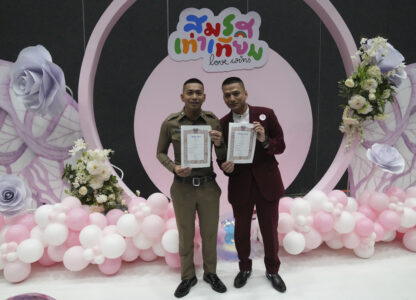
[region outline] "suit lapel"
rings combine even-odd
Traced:
[[[248,104],[249,112],[249,122],[252,123],[257,120],[255,118],[256,116],[255,108],[249,105]]]

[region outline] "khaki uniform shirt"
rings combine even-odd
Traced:
[[[175,165],[181,165],[181,125],[210,125],[213,130],[221,131],[221,127],[218,119],[211,111],[201,111],[200,115],[195,121],[188,118],[183,110],[179,112],[169,115],[162,124],[157,149],[157,158],[166,168],[172,172],[174,172]],[[206,176],[213,174],[212,159],[211,161],[210,167],[204,168],[193,168],[189,177]],[[226,146],[224,142],[222,142],[221,146],[217,147],[214,146],[217,158],[225,162],[227,151]],[[169,146],[172,143],[174,150],[174,162],[167,156]]]

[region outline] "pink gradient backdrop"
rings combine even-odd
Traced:
[[[166,170],[159,162],[156,157],[156,150],[160,127],[163,120],[171,113],[179,111],[184,107],[180,98],[183,82],[192,77],[200,78],[205,86],[206,100],[202,109],[212,111],[220,118],[229,112],[222,99],[221,84],[224,79],[231,76],[238,76],[244,80],[248,94],[248,103],[257,106],[265,106],[274,109],[284,132],[287,147],[285,153],[277,156],[285,187],[289,186],[301,169],[308,153],[312,134],[312,114],[309,99],[303,84],[295,71],[282,57],[271,49],[269,59],[264,67],[258,69],[216,73],[207,73],[202,68],[202,60],[183,62],[176,62],[167,57],[156,67],[146,82],[140,94],[136,108],[134,124],[135,139],[138,153],[143,166],[153,183],[166,195],[170,195],[169,189],[173,179],[173,174]],[[221,203],[222,212],[228,210],[227,197],[227,179],[214,163],[218,175],[217,180],[222,190]],[[170,157],[173,158],[172,146],[170,152]]]

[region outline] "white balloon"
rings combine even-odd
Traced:
[[[1,257],[0,258],[0,270],[3,270],[5,265],[5,263]]]
[[[401,219],[401,226],[406,228],[410,228],[415,226],[416,224],[416,211],[411,208],[408,207],[404,207],[403,213]]]
[[[31,264],[20,262],[22,261],[16,261],[14,262],[5,264],[4,271],[3,275],[5,279],[10,282],[15,283],[20,282],[24,280],[30,275],[31,269]]]
[[[322,237],[320,233],[314,229],[312,228],[311,230],[304,234],[305,242],[306,242],[304,246],[310,250],[315,249],[321,245],[322,243]]]
[[[13,262],[17,260],[18,259],[17,252],[10,252],[6,254],[6,258],[8,262]]]
[[[343,211],[340,216],[334,223],[334,228],[338,233],[345,234],[353,231],[355,224],[355,219],[352,214],[346,211]]]
[[[47,246],[48,244],[45,239],[43,230],[40,226],[37,226],[33,227],[30,233],[30,236],[31,238],[39,240],[44,246]]]
[[[126,243],[124,239],[121,235],[117,234],[112,234],[102,237],[100,244],[102,252],[104,256],[104,257],[113,259],[122,256],[122,255],[126,249]]]
[[[35,220],[38,225],[42,227],[46,227],[49,223],[49,215],[52,211],[54,206],[47,204],[45,205],[43,205],[37,208],[35,212]]]
[[[351,232],[342,236],[341,239],[345,248],[352,249],[354,249],[360,246],[360,242],[361,242],[360,238],[355,232]]]
[[[139,234],[133,237],[133,242],[135,246],[139,249],[144,250],[148,249],[152,246],[153,242],[153,241],[147,238],[144,234],[145,233],[140,232]]]
[[[354,198],[350,197],[347,198],[348,200],[347,204],[345,208],[347,211],[352,212],[357,211],[358,207],[358,203]]]
[[[396,236],[396,231],[385,231],[384,237],[383,237],[382,241],[386,242],[390,242],[394,240]]]
[[[294,219],[293,218],[290,214],[286,213],[279,213],[278,225],[277,230],[280,233],[287,233],[293,230],[294,223]]]
[[[283,242],[283,246],[286,251],[290,254],[295,255],[299,254],[305,249],[306,243],[305,239],[303,235],[295,231],[291,231],[284,237]]]
[[[105,259],[106,258],[102,255],[98,255],[100,256],[96,256],[94,259],[94,263],[96,264],[100,264],[104,263]]]
[[[340,249],[343,247],[343,244],[341,239],[340,236],[334,236],[332,239],[328,240],[326,240],[326,243],[328,247],[335,250]]]
[[[65,253],[68,249],[68,248],[64,243],[63,245],[57,246],[49,246],[47,249],[48,257],[49,255],[50,259],[56,262],[62,262]]]
[[[54,246],[58,246],[64,243],[68,237],[68,233],[69,233],[67,226],[61,223],[51,223],[46,226],[44,233],[44,238],[48,244]]]
[[[369,258],[373,256],[375,251],[375,248],[373,247],[358,247],[352,250],[354,251],[354,252],[358,257],[363,258]]]
[[[120,233],[121,234],[126,237],[132,237],[139,233],[140,229],[140,225],[133,214],[123,214],[119,219],[117,223],[117,228]]]
[[[407,207],[412,208],[416,207],[416,198],[412,197],[413,198],[407,198],[404,203]]]
[[[165,251],[161,243],[161,241],[160,241],[156,243],[152,246],[153,253],[154,252],[157,256],[164,257],[165,255]]]
[[[328,197],[327,196],[324,192],[318,190],[314,190],[312,191],[311,191],[306,195],[304,197],[305,200],[309,202],[310,205],[313,212],[323,211],[324,203],[328,201]]]
[[[36,239],[28,239],[24,240],[18,245],[17,250],[17,255],[20,260],[25,263],[32,263],[37,261],[42,257],[44,250],[43,244],[38,240]]]
[[[101,228],[96,225],[88,225],[82,229],[79,235],[79,239],[81,243],[84,248],[91,248],[99,244],[102,234]]]
[[[311,211],[311,207],[309,203],[305,200],[301,198],[295,198],[293,202],[291,203],[290,210],[293,216],[298,215],[309,215]]]
[[[88,261],[90,261],[94,259],[94,253],[92,249],[93,248],[88,248],[84,250],[83,254],[83,258]]]
[[[163,234],[161,242],[163,247],[167,252],[172,253],[178,253],[179,249],[179,237],[178,230],[176,229],[172,229],[168,230]]]

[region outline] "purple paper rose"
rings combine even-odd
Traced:
[[[60,67],[53,63],[50,53],[41,45],[26,47],[20,52],[16,61],[12,66],[10,74],[11,80],[11,90],[24,104],[26,108],[41,115],[49,114],[55,116],[62,112],[66,103],[65,94],[65,81],[64,74]]]
[[[26,186],[22,179],[15,175],[11,175],[7,174],[0,178],[0,214],[10,217],[17,215],[22,212],[26,211],[29,207],[32,201],[31,196],[30,190]]]
[[[397,149],[386,144],[382,144],[374,143],[371,148],[367,149],[367,158],[371,161],[377,165],[384,171],[395,174],[399,174],[402,173],[405,167],[405,163],[404,159]]]

